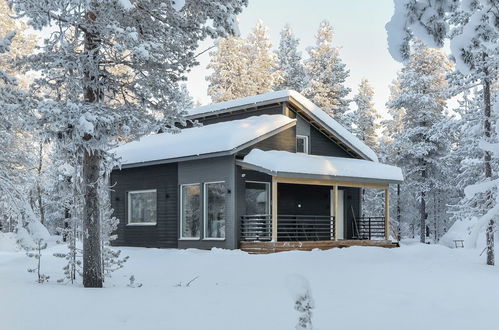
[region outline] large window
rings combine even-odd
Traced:
[[[253,215],[270,214],[270,184],[266,182],[260,182],[246,181],[245,187],[246,215]]]
[[[309,153],[308,148],[309,147],[308,140],[308,136],[298,135],[296,137],[296,149],[297,153],[304,153],[308,154]]]
[[[226,200],[227,188],[224,182],[205,183],[204,200],[204,209],[205,233],[204,237],[208,239],[225,239],[226,207]]]
[[[157,194],[156,190],[142,190],[140,191],[132,191],[128,192],[128,225],[155,225],[157,220]]]
[[[200,184],[191,184],[187,185],[181,185],[181,238],[186,239],[199,239],[200,237],[201,202]]]

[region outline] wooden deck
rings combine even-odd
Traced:
[[[327,250],[334,248],[344,248],[354,246],[367,246],[389,248],[399,247],[399,244],[390,241],[382,240],[339,240],[337,241],[331,240],[325,241],[304,241],[282,242],[240,242],[240,249],[243,251],[254,254],[262,254],[296,250],[309,251],[315,249]]]

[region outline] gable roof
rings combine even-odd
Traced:
[[[257,142],[274,135],[297,124],[295,120],[283,115],[261,115],[233,121],[224,122],[203,126],[183,129],[178,133],[163,133],[146,136],[138,140],[124,144],[114,149],[115,156],[120,157],[122,165],[129,167],[158,164],[194,158],[212,157],[233,154]]]
[[[403,175],[401,169],[398,167],[370,161],[351,158],[335,157],[312,155],[300,153],[292,153],[285,151],[264,151],[257,149],[253,149],[250,153],[245,156],[243,160],[237,162],[238,165],[274,176],[285,177],[289,178],[293,177],[319,179],[325,179],[339,181],[347,181],[377,183],[384,183],[386,184],[403,182]]]
[[[195,119],[211,115],[221,114],[251,107],[255,107],[278,102],[289,102],[298,106],[314,121],[363,158],[377,162],[378,158],[375,152],[359,139],[336,121],[323,110],[298,92],[291,90],[282,90],[243,98],[204,106],[188,110],[187,119]]]

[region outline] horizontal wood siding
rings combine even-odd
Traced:
[[[296,128],[297,127],[293,126],[279,133],[257,143],[247,148],[242,150],[237,154],[238,158],[241,158],[248,154],[252,149],[259,149],[264,151],[273,150],[278,150],[292,152],[296,152]]]
[[[340,157],[352,158],[352,156],[330,139],[320,132],[314,127],[310,127],[310,154],[327,156]]]
[[[114,215],[120,220],[117,231],[117,238],[112,245],[125,246],[156,247],[161,248],[177,248],[177,229],[178,225],[177,216],[178,183],[177,182],[177,163],[167,164],[118,170],[114,170],[111,175],[111,185],[114,185],[111,195],[111,204],[114,210]],[[157,225],[153,226],[127,226],[128,212],[128,192],[136,190],[145,190],[148,189],[157,189]]]

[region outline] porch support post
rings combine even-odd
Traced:
[[[334,228],[334,240],[338,240],[339,235],[338,231],[340,219],[339,213],[338,200],[338,185],[334,185],[333,194],[333,201],[334,219],[335,223]]]
[[[272,202],[271,206],[272,210],[272,242],[277,242],[277,229],[278,223],[277,225],[278,217],[278,184],[276,176],[272,176]]]
[[[388,187],[386,188],[385,189],[385,239],[388,240],[390,239],[390,198],[389,187]]]

